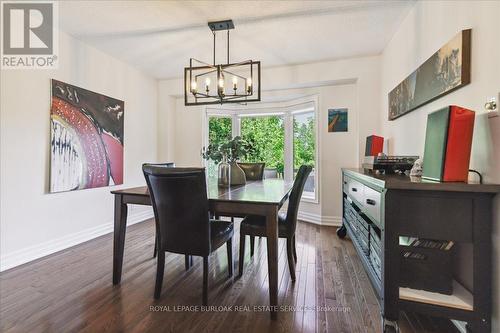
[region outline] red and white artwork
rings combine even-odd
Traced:
[[[122,184],[123,180],[124,115],[124,102],[120,100],[103,95],[56,80],[52,80],[52,100],[50,116],[51,124],[51,137],[50,192],[68,191]]]

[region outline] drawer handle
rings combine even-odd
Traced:
[[[352,188],[353,193],[354,192],[357,192],[357,188]]]
[[[375,206],[376,205],[376,201],[371,199],[366,199],[366,203],[369,205]]]

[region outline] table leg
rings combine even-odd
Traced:
[[[119,194],[115,194],[114,221],[114,231],[113,254],[113,284],[119,284],[121,280],[122,267],[123,263],[124,248],[126,228],[127,216],[127,204],[123,202],[123,196]]]
[[[269,291],[271,311],[271,319],[277,319],[278,293],[278,219],[277,221],[278,211],[277,207],[270,207],[268,212],[266,215],[267,248],[268,269],[269,283]]]

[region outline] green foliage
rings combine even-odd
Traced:
[[[278,172],[282,174],[284,170],[284,131],[282,118],[275,116],[266,117],[244,118],[241,121],[241,136],[251,144],[253,148],[252,152],[246,156],[245,162],[266,162],[266,168],[276,168]]]
[[[209,117],[209,144],[219,145],[226,141],[231,139],[232,135],[232,129],[231,118],[223,117]]]
[[[207,160],[211,160],[215,162],[215,163],[219,163],[225,156],[230,163],[240,160],[253,152],[253,146],[238,136],[236,137],[230,140],[226,140],[221,143],[215,143],[209,144],[208,148],[203,150],[202,157]]]
[[[298,121],[294,118],[293,124],[294,130],[294,169],[298,169],[302,165],[310,165],[314,167],[315,161],[315,142],[314,119],[312,116],[305,118],[305,121]]]

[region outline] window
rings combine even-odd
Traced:
[[[227,140],[232,138],[232,119],[227,117],[209,117],[209,144],[219,144]]]
[[[282,178],[284,171],[284,126],[282,117],[274,116],[260,116],[258,117],[242,117],[240,121],[240,133],[241,137],[251,143],[255,150],[251,156],[248,156],[244,162],[266,162],[266,169],[274,169]]]
[[[305,185],[303,199],[318,203],[317,121],[317,99],[308,97],[306,101],[296,101],[285,103],[274,103],[268,107],[262,104],[257,107],[226,109],[211,107],[206,107],[206,125],[208,129],[205,139],[205,146],[211,143],[219,143],[238,135],[253,144],[255,151],[242,162],[266,162],[266,174],[280,177],[292,181],[301,165],[312,165],[313,169]],[[217,168],[211,161],[206,164],[209,176],[216,176]]]
[[[208,120],[208,144],[220,144],[232,138],[232,119],[229,117],[215,116],[211,116]],[[209,177],[217,177],[217,167],[213,161],[209,161],[206,166],[207,168],[207,173]]]
[[[314,197],[315,187],[315,173],[314,166],[315,168],[316,142],[315,119],[315,112],[304,112],[304,113],[293,114],[293,172],[294,178],[301,165],[309,165],[313,167],[313,170],[309,176],[304,187],[304,195],[310,196]]]

